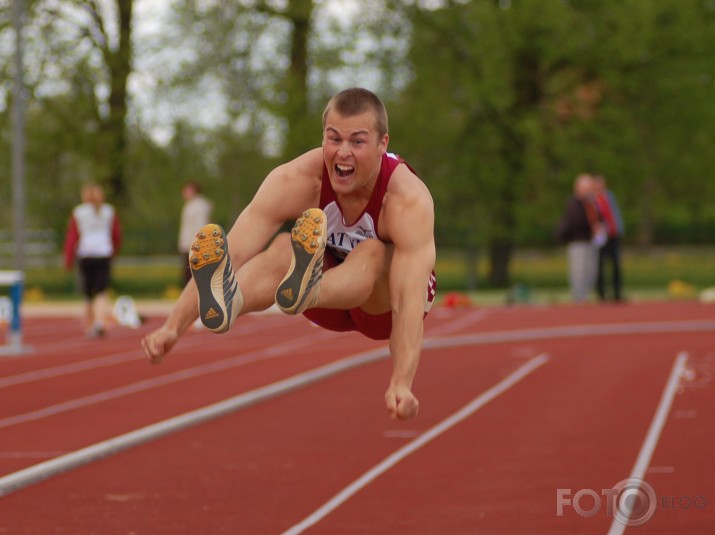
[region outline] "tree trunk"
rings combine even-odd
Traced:
[[[501,288],[509,287],[510,282],[509,267],[513,249],[513,246],[510,240],[504,240],[494,239],[489,244],[489,256],[490,260],[489,283],[490,287]]]
[[[534,50],[524,50],[516,55],[513,88],[516,100],[508,116],[498,118],[498,125],[502,131],[504,140],[503,157],[508,166],[511,177],[501,185],[495,204],[494,216],[497,230],[489,242],[489,257],[490,261],[489,282],[490,286],[503,288],[508,286],[510,282],[509,272],[516,227],[516,204],[518,197],[517,190],[525,170],[526,150],[526,141],[523,134],[515,125],[538,105],[542,98],[542,80],[539,68],[539,58]]]
[[[642,186],[642,190],[640,210],[640,221],[638,237],[638,242],[640,246],[649,247],[654,243],[654,224],[655,219],[653,214],[652,201],[655,194],[656,186],[656,181],[652,178],[646,178]]]
[[[284,84],[287,97],[285,111],[285,116],[289,125],[289,129],[285,151],[288,158],[292,158],[305,151],[315,146],[318,141],[315,135],[308,134],[316,129],[315,118],[309,113],[308,92],[308,41],[311,29],[310,24],[313,8],[313,0],[292,0],[289,4],[289,8],[285,15],[289,20],[293,29],[290,54],[291,61]]]
[[[467,245],[465,248],[465,262],[466,282],[468,290],[475,290],[478,285],[478,248],[474,245]]]
[[[127,136],[126,126],[127,106],[127,81],[131,72],[132,52],[132,22],[133,0],[117,0],[119,31],[119,41],[117,50],[110,50],[108,44],[104,52],[110,79],[109,111],[104,127],[107,135],[108,167],[107,183],[110,195],[115,202],[125,200],[127,191],[126,176],[126,158]]]

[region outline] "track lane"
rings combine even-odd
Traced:
[[[533,324],[527,321],[535,322],[536,318],[547,323],[551,322],[553,325],[554,315],[551,311],[539,311],[538,315],[534,316],[534,310],[528,310],[530,318],[528,321],[525,320],[521,322],[515,321],[516,313],[519,310],[513,309],[509,309],[507,310],[500,310],[493,314],[489,314],[489,316],[481,319],[476,325],[465,325],[464,332],[470,332],[477,331],[481,329],[486,330],[490,321],[495,322],[491,325],[496,325],[503,329],[506,326],[512,328],[516,328],[520,325],[523,327],[525,323],[528,323],[530,327]],[[126,493],[119,492],[115,494],[110,493],[104,495],[104,498],[99,500],[100,507],[118,503],[132,503],[134,507],[142,508],[142,503],[146,497],[146,494],[142,494],[142,492],[134,493],[130,492]],[[517,344],[509,350],[513,351],[512,358],[523,358],[533,349],[535,344],[528,342],[524,342]],[[399,428],[398,431],[408,433],[408,435],[402,436],[398,434],[397,436],[385,436],[384,438],[388,438],[393,441],[406,440],[409,438],[409,433],[416,432],[420,430]],[[593,317],[592,313],[588,318],[590,323],[597,322],[602,322],[613,321],[613,317]],[[456,314],[449,319],[443,322],[441,319],[431,325],[446,325],[449,329],[449,321],[460,316]],[[572,314],[567,321],[566,319],[563,323],[565,324],[573,322],[576,322],[577,318]],[[496,322],[502,314],[509,320],[501,323]],[[653,314],[652,316],[660,320],[667,319],[665,315]],[[160,455],[156,461],[163,465],[164,460],[171,462],[169,459],[163,459]],[[629,320],[632,321],[642,318],[643,315],[638,315],[638,319],[634,316],[629,315]],[[217,476],[214,480],[217,485],[221,480],[220,474],[217,474]],[[424,398],[420,397],[423,401],[423,414],[419,417],[422,418],[425,414],[425,405]],[[564,343],[573,347],[575,341],[565,341]],[[4,505],[5,501],[11,498],[13,496],[9,496],[0,503],[0,506]],[[300,413],[293,413],[294,418],[300,418]],[[213,526],[220,530],[220,524],[216,523]],[[478,350],[480,354],[486,350],[481,347]],[[355,386],[350,384],[345,388],[355,388]],[[292,443],[293,436],[286,439],[287,440]],[[151,404],[151,399],[145,401],[146,404]],[[131,454],[131,452],[126,452],[121,457]],[[346,445],[348,449],[352,447],[351,443]],[[28,489],[22,492],[24,494],[32,490]],[[396,431],[394,430],[386,429],[385,432]],[[420,376],[425,372],[421,368]],[[153,517],[157,519],[156,515],[160,513],[156,512]],[[697,313],[692,315],[696,317],[700,317]],[[87,509],[88,516],[92,512]],[[172,493],[169,488],[166,493]],[[289,457],[291,453],[289,450],[287,453]],[[68,476],[64,476],[58,479],[63,479]],[[172,532],[179,533],[183,531],[174,531]],[[50,482],[43,484],[43,486],[49,484]],[[326,450],[325,455],[329,454]],[[251,408],[251,412],[255,411]],[[202,447],[200,451],[204,451]],[[210,505],[208,509],[212,509]],[[116,531],[120,533],[124,531]],[[214,531],[218,533],[222,531]],[[598,309],[594,309],[593,310],[598,311]],[[149,514],[152,516],[153,512]],[[167,533],[173,531],[166,531]],[[89,470],[91,467],[87,467]],[[83,469],[81,472],[87,469]],[[178,507],[182,507],[180,504]],[[580,343],[580,341],[575,343]],[[220,437],[220,432],[218,434]],[[240,442],[240,437],[238,439]],[[279,473],[278,475],[283,475]],[[551,505],[553,508],[553,503]],[[223,505],[219,507],[224,507]]]
[[[11,366],[20,367],[19,374],[0,376],[0,406],[5,409],[5,429],[0,430],[0,474],[12,472],[40,460],[45,460],[112,436],[234,395],[258,386],[264,381],[270,382],[341,357],[344,353],[329,344],[307,350],[302,360],[295,347],[296,340],[311,332],[319,344],[321,337],[331,338],[337,334],[314,329],[304,319],[270,315],[248,316],[229,333],[219,338],[204,332],[188,331],[162,367],[148,367],[139,349],[121,353],[110,353],[118,346],[110,339],[89,344],[83,356],[73,352],[59,364],[56,357],[46,358],[39,349],[36,358],[6,360],[5,374]],[[115,403],[110,399],[101,401],[107,394],[107,388],[113,386],[118,391],[135,389],[138,383],[152,383],[146,376],[161,378],[171,374],[212,365],[203,363],[206,359],[221,360],[246,360],[249,370],[240,369],[238,375],[222,373],[218,381],[212,377],[190,377],[191,387],[180,385],[181,393],[172,393],[170,385],[146,395],[139,391],[134,394],[134,399]],[[258,354],[267,341],[266,332],[276,344],[261,356],[262,360],[284,358],[288,349],[291,354],[278,369],[273,363],[253,363],[257,355],[225,356],[235,353],[234,345],[244,352],[253,347]],[[343,344],[352,351],[383,345],[354,334],[341,334]],[[40,421],[13,425],[12,419],[23,415],[22,409],[31,418],[33,409],[37,413],[57,411],[57,415],[50,421],[43,417]],[[149,328],[124,331],[122,342],[136,348],[144,332]],[[64,330],[66,339],[74,340],[76,336],[71,328]],[[141,410],[126,410],[124,403],[140,406]],[[202,364],[196,364],[197,351],[200,347]],[[100,350],[111,352],[102,356],[93,357]],[[70,408],[79,405],[66,414],[61,408]],[[448,317],[446,324],[446,331],[450,330]],[[43,386],[51,378],[50,387]],[[100,403],[93,408],[92,400]]]
[[[604,532],[608,518],[584,519],[575,514],[558,520],[554,515],[556,487],[593,488],[606,480],[609,486],[626,476],[633,460],[626,450],[637,450],[659,393],[658,387],[643,389],[637,403],[632,403],[630,385],[642,379],[644,365],[656,376],[667,374],[671,356],[656,359],[651,352],[632,359],[592,357],[607,352],[607,344],[586,338],[585,350],[574,353],[572,343],[555,341],[549,349],[560,362],[562,371],[540,382],[534,395],[520,389],[509,396],[510,406],[494,405],[475,418],[490,417],[461,436],[461,426],[424,450],[429,460],[417,462],[417,480],[391,474],[368,488],[369,493],[400,480],[403,486],[376,493],[378,497],[360,507],[361,494],[315,528],[316,532],[334,533],[338,524],[342,534],[352,524],[358,533],[366,525],[377,534],[394,508],[414,501],[405,497],[405,489],[424,489],[424,481],[436,478],[438,486],[458,488],[458,495],[445,495],[446,504],[428,493],[429,501],[414,509],[426,512],[426,519],[411,511],[415,533],[434,533],[430,521],[446,522],[438,512],[441,505],[462,511],[456,518],[472,527],[474,502],[461,500],[489,496],[489,519],[511,517],[516,506],[537,516],[527,523],[559,521],[548,529],[565,533],[582,528],[589,532]],[[224,476],[236,501],[230,511],[216,512],[217,521],[241,528],[241,533],[278,533],[277,514],[266,509],[271,503],[287,516],[300,504],[303,512],[323,502],[369,467],[373,466],[397,447],[385,448],[385,443],[408,440],[384,437],[367,439],[354,430],[374,428],[366,419],[367,403],[381,409],[380,393],[385,381],[373,368],[382,367],[385,377],[390,370],[381,362],[240,413],[201,427],[200,433],[184,432],[209,459],[186,459],[185,438],[170,437],[123,454],[133,456],[139,451],[175,451],[187,471],[217,486]],[[525,357],[529,349],[521,344],[480,347],[477,359],[472,351],[427,352],[422,366],[431,386],[421,385],[423,406],[419,431],[447,414],[444,400],[452,399],[448,409],[456,409],[474,393],[474,382],[484,389]],[[172,478],[168,472],[143,482],[153,495],[163,497],[153,507],[163,505],[174,514],[188,506],[182,499],[221,502],[220,496],[203,486],[195,493],[173,501],[163,480]],[[511,470],[517,477],[534,469],[531,454],[561,474],[520,491],[515,505],[513,484],[503,478]],[[109,459],[76,472],[77,476],[90,470],[97,482],[121,479],[127,490],[133,485],[119,474],[103,472],[100,466],[122,466]],[[602,456],[604,431],[627,452],[608,459]],[[59,497],[63,491],[51,489],[76,475],[68,474],[41,486]],[[373,384],[373,399],[353,394],[356,384]],[[483,460],[476,488],[471,466],[474,459]],[[230,474],[221,475],[222,468],[239,478],[241,489],[233,488]],[[572,400],[584,395],[590,400],[586,407],[577,407]],[[340,516],[357,504],[356,520]],[[106,495],[133,495],[120,486]],[[131,465],[154,466],[153,461],[132,459]],[[616,417],[603,412],[616,399]],[[504,414],[512,426],[504,443]],[[444,454],[434,454],[443,442],[451,445]],[[575,462],[563,459],[564,451],[577,454]],[[101,508],[101,496],[84,496]],[[670,337],[663,336],[652,339],[657,347]],[[461,366],[445,367],[444,360],[461,362]],[[335,456],[336,451],[347,451],[350,458]],[[620,427],[628,430],[628,436],[613,431]],[[222,435],[234,448],[223,448]],[[473,445],[464,459],[464,444]],[[36,492],[32,488],[21,491],[25,495]],[[537,503],[521,503],[525,496]],[[257,440],[247,445],[245,435]],[[151,500],[146,493],[136,501]],[[251,471],[241,459],[250,459]],[[450,533],[461,533],[457,524]],[[503,360],[509,353],[511,365]],[[281,480],[280,490],[273,483]],[[308,422],[302,414],[312,415]],[[544,427],[549,431],[538,437]],[[311,468],[307,474],[300,466]],[[203,434],[210,427],[209,438]]]
[[[79,504],[92,504],[91,509],[102,511],[104,520],[112,519],[107,528],[109,533],[123,525],[138,532],[167,533],[237,533],[276,533],[310,508],[314,495],[327,496],[344,481],[380,460],[408,439],[385,435],[395,429],[421,431],[443,419],[445,407],[453,412],[469,400],[474,387],[486,389],[523,359],[504,364],[502,351],[483,351],[486,367],[468,385],[468,393],[459,388],[444,391],[442,387],[447,377],[460,378],[459,370],[437,366],[425,374],[425,409],[419,420],[405,426],[391,421],[385,416],[382,397],[390,369],[389,360],[369,365],[282,397],[203,425],[199,433],[189,430],[159,440],[8,496],[2,500],[13,510],[11,519],[21,523],[23,512],[28,513],[33,504],[54,496],[45,506],[47,522],[62,525],[62,512]],[[126,503],[113,503],[111,496],[126,496]],[[125,469],[128,465],[138,467],[141,478]],[[200,514],[204,506],[210,507],[212,514]],[[106,506],[118,513],[117,518],[107,512]],[[77,524],[83,530],[92,524]],[[427,402],[429,390],[435,398]]]
[[[558,488],[597,489],[610,488],[628,474],[672,363],[672,353],[657,348],[665,337],[653,339],[651,346],[623,357],[613,353],[613,343],[594,338],[582,340],[577,349],[566,343],[545,343],[543,349],[552,357],[549,365],[504,396],[437,441],[397,466],[389,477],[382,478],[307,533],[361,533],[366,524],[374,534],[401,532],[467,534],[476,533],[606,533],[610,520],[605,514],[583,519],[571,509],[562,517],[556,516],[556,492]]]
[[[220,379],[208,377],[191,380],[189,388],[182,393],[177,392],[177,385],[170,385],[124,397],[90,405],[77,410],[58,414],[49,418],[14,426],[3,435],[2,450],[19,452],[35,450],[68,452],[143,426],[226,399],[256,387],[303,371],[307,364],[321,365],[336,359],[339,355],[332,353],[323,355],[306,354],[304,360],[299,353],[295,355],[277,370],[275,363],[261,362],[252,364],[246,369],[230,374],[222,373]],[[8,473],[32,464],[32,459],[12,456],[0,459],[0,466]]]
[[[715,472],[715,458],[712,454],[712,445],[715,438],[715,413],[712,409],[715,404],[715,348],[712,335],[691,336],[682,348],[688,353],[688,362],[686,370],[661,436],[645,475],[645,481],[650,484],[656,494],[657,506],[652,518],[643,525],[625,530],[626,535],[633,533],[643,534],[708,533],[715,524],[715,480],[709,476]]]

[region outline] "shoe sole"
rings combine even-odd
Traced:
[[[240,297],[240,290],[233,274],[227,247],[225,231],[218,225],[209,223],[200,229],[191,247],[191,254],[189,260],[189,265],[198,290],[199,298],[198,308],[200,320],[205,327],[215,333],[222,333],[228,330],[231,323],[237,314],[236,305],[240,307],[240,303],[234,303],[236,296]]]
[[[326,245],[327,224],[324,212],[316,207],[305,211],[295,224],[291,233],[291,240],[293,255],[289,271],[276,290],[275,299],[277,305],[286,314],[299,314],[312,305],[313,298],[317,299],[316,292],[322,276],[322,269],[324,253]]]

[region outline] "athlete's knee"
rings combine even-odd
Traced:
[[[366,274],[371,273],[368,277],[372,282],[376,289],[382,286],[386,286],[389,279],[389,275],[392,252],[392,246],[376,239],[363,240],[350,254],[348,258],[357,252],[355,260],[362,262]]]
[[[262,274],[267,274],[268,271],[274,271],[278,272],[287,269],[291,256],[290,233],[281,233],[276,235],[266,249],[256,255],[256,259],[260,258],[260,264],[262,267]]]
[[[377,239],[366,239],[357,244],[356,246],[350,254],[356,253],[356,256],[368,257],[377,264],[386,265],[389,259],[390,249],[387,244]]]
[[[274,238],[268,248],[277,247],[283,247],[286,245],[290,244],[290,233],[286,232],[279,232]]]
[[[266,250],[266,253],[275,256],[282,256],[290,254],[291,248],[290,233],[286,232],[282,232],[277,234],[271,242]]]

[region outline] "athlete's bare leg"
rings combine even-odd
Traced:
[[[291,259],[290,233],[282,233],[277,235],[268,248],[263,252],[257,255],[247,262],[236,271],[235,275],[238,281],[243,297],[243,306],[239,315],[269,309],[275,302],[275,293],[276,289],[289,267]]]
[[[361,242],[355,247],[341,264],[324,272],[321,284],[317,307],[336,309],[349,309],[359,307],[371,314],[379,314],[390,310],[389,289],[389,267],[392,254],[392,247],[376,239],[369,239]]]

